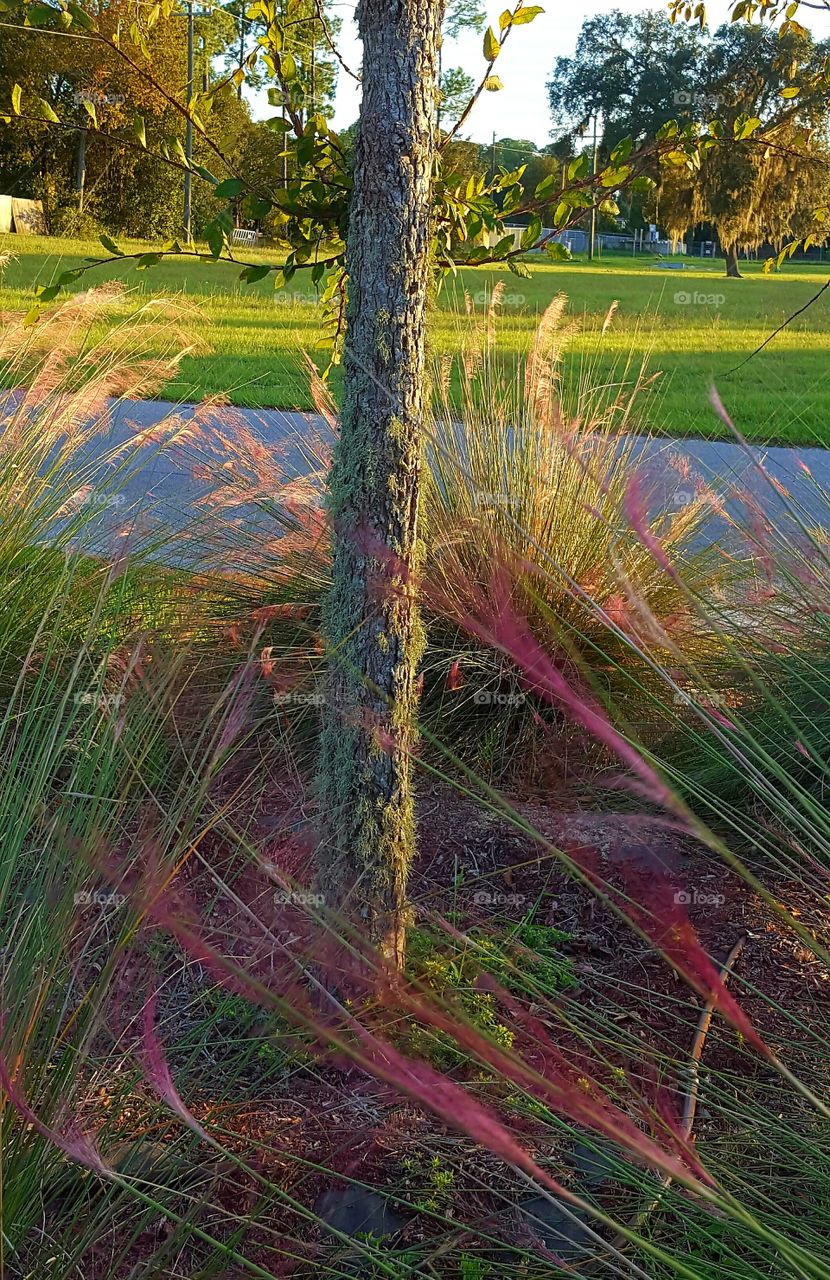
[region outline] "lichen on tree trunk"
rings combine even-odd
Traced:
[[[323,717],[319,785],[320,821],[317,874],[329,905],[364,923],[367,935],[394,964],[402,963],[406,922],[406,885],[415,843],[412,785],[412,755],[417,707],[416,673],[424,642],[415,596],[418,567],[418,500],[421,463],[426,304],[430,279],[431,191],[435,139],[437,54],[443,6],[426,0],[361,0],[357,13],[363,44],[363,87],[347,245],[349,289],[340,434],[330,476],[330,510],[333,532],[333,582],[324,607],[323,630],[330,661]]]

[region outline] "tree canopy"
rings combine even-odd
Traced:
[[[680,155],[677,167],[671,164],[652,170],[659,184],[650,212],[678,238],[697,225],[711,224],[730,253],[769,241],[774,245],[816,229],[815,211],[827,197],[828,165],[827,136],[830,44],[815,42],[804,28],[790,25],[780,33],[761,25],[725,25],[713,33],[699,27],[673,23],[653,10],[633,15],[618,11],[585,20],[573,58],[558,58],[548,87],[554,125],[573,135],[596,113],[600,118],[603,150],[607,153],[622,137],[657,138],[673,122],[707,121],[710,135],[691,168]]]

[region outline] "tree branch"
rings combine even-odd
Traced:
[[[786,319],[758,346],[742,361],[727,372],[723,377],[730,377],[742,368],[765,348],[780,333],[785,329],[799,316],[812,307],[830,286],[829,278],[814,295],[805,304]]]

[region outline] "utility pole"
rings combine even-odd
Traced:
[[[245,40],[244,20],[244,0],[239,0],[239,71],[244,73]],[[237,86],[237,96],[240,101],[242,97],[242,76]]]
[[[496,132],[493,130],[492,143],[491,163],[492,169],[492,176],[495,180],[496,172],[497,157],[496,146]]]
[[[316,42],[317,38],[316,25],[316,18],[312,23],[312,32],[310,56],[310,96],[309,109],[307,115],[312,117],[316,112]]]
[[[593,261],[595,254],[596,232],[597,219],[596,218],[596,202],[591,207],[590,239],[589,246],[589,261]],[[595,111],[593,125],[593,146],[592,173],[595,177],[597,173],[598,153],[598,113]]]
[[[282,162],[282,188],[287,191],[289,181],[288,164],[287,131],[283,129],[282,138],[283,153]],[[282,111],[282,117],[284,121],[288,119],[287,105],[283,102]]]
[[[183,227],[185,240],[188,244],[191,240],[191,184],[192,176],[190,170],[193,148],[193,129],[191,117],[194,81],[194,27],[193,0],[188,0],[187,11],[187,116],[185,149],[187,165],[184,180],[184,194]]]
[[[86,127],[79,130],[78,149],[76,159],[75,189],[79,197],[78,209],[79,213],[83,211],[85,190],[86,172],[86,155],[88,131]]]

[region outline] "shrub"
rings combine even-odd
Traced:
[[[423,515],[425,551],[423,604],[427,615],[429,645],[423,664],[422,718],[427,732],[438,731],[468,760],[496,775],[517,766],[527,776],[544,754],[544,735],[564,728],[525,688],[509,658],[465,633],[462,620],[491,590],[493,565],[510,565],[516,595],[548,651],[565,669],[586,670],[608,702],[624,693],[626,715],[636,724],[650,717],[656,687],[640,650],[677,653],[703,667],[717,665],[723,649],[719,631],[690,607],[690,596],[703,591],[728,603],[741,577],[741,565],[730,566],[712,549],[694,551],[695,540],[719,499],[709,488],[699,486],[684,505],[652,515],[645,521],[684,580],[667,573],[626,516],[631,477],[638,467],[637,406],[652,381],[626,363],[615,386],[586,368],[577,387],[563,385],[560,358],[577,325],[567,321],[565,297],[556,298],[543,317],[521,378],[505,373],[495,354],[499,288],[481,320],[471,309],[457,362],[434,369],[433,414],[429,425]],[[260,605],[273,606],[274,623],[261,638],[290,679],[299,636],[290,610],[303,610],[305,636],[315,626],[319,601],[329,581],[329,535],[324,515],[326,470],[338,414],[328,392],[311,368],[315,401],[328,426],[270,451],[230,411],[226,426],[198,441],[193,457],[218,480],[208,502],[223,523],[234,509],[249,512],[248,528],[224,524],[226,570],[237,582],[236,621]],[[570,735],[569,750],[584,763],[595,751],[582,735]],[[459,421],[448,387],[460,375],[463,405]],[[620,674],[620,664],[636,667],[642,688]],[[596,343],[601,343],[613,318],[610,312]],[[318,676],[305,666],[310,688]]]

